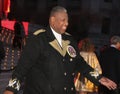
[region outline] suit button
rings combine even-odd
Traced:
[[[73,91],[73,87],[72,86],[71,91]]]
[[[65,60],[66,59],[63,59],[63,63]]]
[[[64,88],[65,92],[67,89],[65,86]]]
[[[71,57],[70,59],[71,63],[73,60]]]
[[[67,74],[65,71],[64,75],[66,76]]]

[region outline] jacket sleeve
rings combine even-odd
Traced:
[[[6,89],[7,90],[9,90],[15,93],[19,91],[20,89],[21,83],[24,79],[27,73],[33,65],[37,62],[39,54],[40,50],[39,52],[40,49],[38,41],[39,39],[38,40],[37,36],[31,36],[31,37],[27,39],[27,43],[23,51],[22,52],[21,56],[18,62],[18,64],[15,69],[10,80],[9,79],[9,83]]]
[[[99,82],[99,80],[102,76],[99,72],[95,70],[90,66],[86,63],[86,62],[82,57],[81,55],[78,55],[76,61],[76,68],[78,72],[79,72],[86,77],[96,85],[97,85],[101,84]]]

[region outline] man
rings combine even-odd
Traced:
[[[73,40],[71,35],[65,32],[67,28],[68,24],[68,15],[66,9],[62,7],[58,6],[57,6],[52,9],[52,10],[50,14],[49,22],[49,26],[45,29],[41,29],[35,32],[34,32],[33,36],[32,36],[27,39],[27,43],[22,54],[17,66],[8,85],[4,94],[11,94],[16,93],[19,91],[20,87],[20,83],[24,80],[25,84],[24,89],[24,94],[75,94],[74,80],[74,76],[76,71],[79,71],[97,85],[100,83],[104,85],[110,89],[114,89],[116,88],[116,84],[112,81],[98,74],[96,76],[96,72],[88,65],[86,63],[83,58],[79,55],[79,50],[78,50],[76,42]]]
[[[119,70],[120,66],[120,50],[119,52],[120,46],[120,37],[118,36],[113,36],[110,40],[110,45],[111,43],[110,47],[108,47],[103,51],[101,52],[100,57],[100,63],[102,68],[103,76],[105,76],[113,81],[119,86],[120,82],[120,68]],[[120,94],[120,93],[119,89],[113,90],[110,91],[110,90],[105,87],[101,86],[100,88],[101,90],[99,91],[103,94]]]

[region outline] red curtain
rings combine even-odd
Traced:
[[[5,13],[11,12],[10,11],[10,0],[2,0],[4,1],[3,4],[3,9]]]

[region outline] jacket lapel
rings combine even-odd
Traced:
[[[62,44],[63,52],[63,56],[65,56],[66,55],[67,47],[70,43],[70,41],[68,40],[62,40]]]
[[[62,48],[55,37],[52,32],[49,26],[48,26],[46,31],[48,40],[50,45],[63,56],[67,55],[66,54],[67,47],[70,43],[70,41],[64,38],[63,37],[62,44]],[[65,37],[65,36],[64,35],[64,37]]]
[[[66,40],[62,40],[62,47],[61,47],[56,39],[55,39],[52,41],[48,43],[55,49],[63,56],[67,55],[66,54],[67,47],[70,43],[70,41]]]

